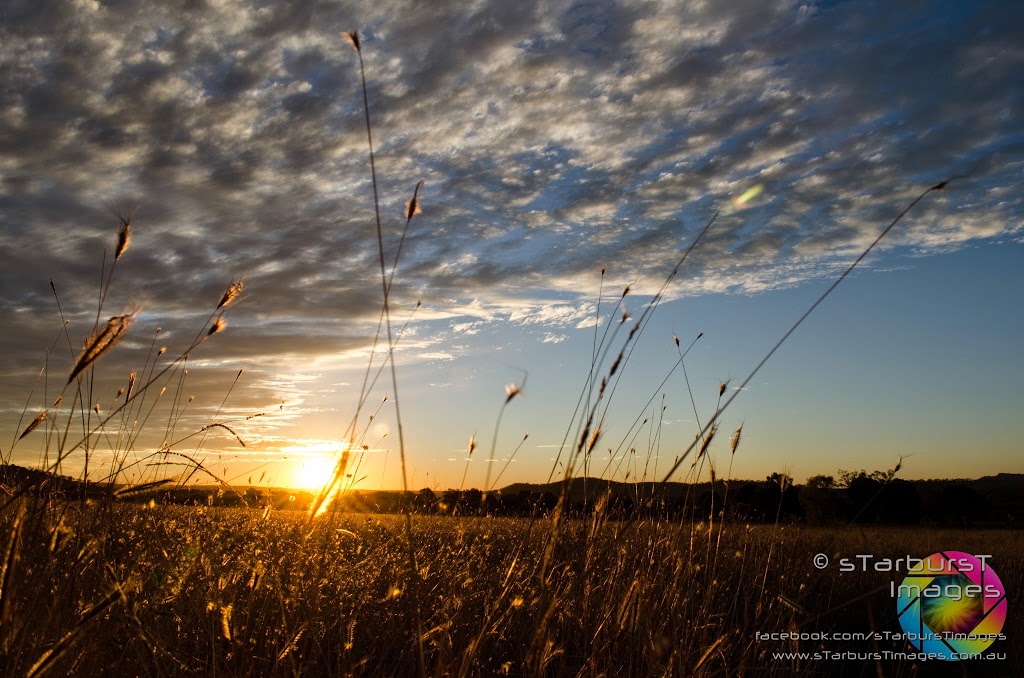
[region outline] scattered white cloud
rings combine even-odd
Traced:
[[[558,327],[575,326],[594,315],[597,310],[592,303],[586,302],[578,305],[555,303],[546,303],[533,307],[528,307],[513,311],[509,315],[508,320],[514,324],[551,326]]]
[[[653,294],[711,214],[721,214],[667,294],[756,293],[835,274],[925,187],[957,173],[967,175],[922,202],[882,246],[920,256],[1002,238],[1017,242],[1024,227],[1020,73],[1024,70],[1023,6],[994,0],[949,9],[939,2],[822,4],[786,0],[695,3],[446,2],[419,5],[402,2],[205,3],[186,13],[153,0],[100,4],[16,0],[5,9],[0,34],[0,296],[6,327],[0,342],[0,373],[21,374],[54,335],[51,274],[76,335],[88,332],[97,268],[118,223],[104,204],[135,213],[132,246],[118,266],[107,308],[144,307],[143,334],[163,325],[175,342],[189,340],[233,279],[244,274],[247,298],[228,317],[232,341],[209,341],[196,356],[198,368],[222,378],[224,366],[243,356],[253,368],[255,406],[286,400],[295,412],[319,408],[298,372],[331,370],[367,358],[380,317],[383,293],[355,58],[333,26],[361,27],[376,141],[386,266],[390,270],[403,231],[402,207],[422,178],[422,212],[409,225],[389,297],[401,359],[451,360],[450,335],[474,336],[490,322],[543,328],[542,341],[552,343],[595,323],[599,269],[608,267],[604,291],[632,283],[635,295]],[[114,368],[129,367],[149,346],[140,339]],[[755,184],[765,189],[739,211],[732,200]],[[448,321],[445,334],[421,331],[429,321]]]

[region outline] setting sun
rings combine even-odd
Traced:
[[[336,463],[334,458],[327,456],[310,456],[294,462],[293,479],[291,485],[295,487],[314,491],[320,489],[330,478]]]
[[[286,464],[285,485],[297,489],[317,491],[330,480],[340,453],[346,445],[335,440],[319,439],[293,441],[280,449]]]

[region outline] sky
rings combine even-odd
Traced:
[[[972,477],[1024,470],[1021,382],[1024,378],[1024,207],[1017,189],[1024,181],[1024,5],[1016,2],[502,2],[33,2],[13,0],[0,13],[0,446],[4,459],[35,466],[52,457],[71,410],[66,403],[35,431],[16,441],[34,415],[52,405],[95,322],[101,277],[109,271],[121,215],[131,214],[132,241],[112,275],[101,318],[137,311],[127,337],[97,362],[90,400],[105,418],[133,369],[144,375],[151,347],[167,346],[159,371],[201,334],[229,283],[242,279],[245,291],[225,309],[226,327],[189,353],[187,375],[172,369],[165,394],[113,418],[92,436],[90,479],[105,478],[115,452],[128,464],[123,480],[187,476],[181,458],[156,453],[166,441],[233,484],[314,485],[325,476],[356,418],[359,489],[402,487],[395,391],[386,369],[357,408],[368,360],[377,372],[386,338],[373,347],[383,298],[357,53],[338,33],[359,30],[373,130],[386,262],[395,261],[407,202],[421,180],[420,206],[403,243],[389,296],[408,486],[438,489],[544,481],[563,472],[579,420],[573,416],[602,335],[609,354],[594,372],[604,377],[622,348],[627,352],[601,401],[602,422],[588,472],[622,480],[661,478],[717,409],[721,384],[730,403],[708,455],[719,477],[807,476],[902,465],[903,478]],[[957,176],[943,191],[929,192],[741,390],[735,391],[783,334],[907,205],[931,185]],[[644,310],[714,214],[715,220],[651,310]],[[692,452],[673,479],[708,478]],[[85,453],[69,449],[62,471],[82,474]],[[742,441],[732,456],[728,437],[742,424]],[[684,349],[701,333],[680,367],[674,335]],[[522,391],[506,403],[510,383]]]

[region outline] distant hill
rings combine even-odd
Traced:
[[[782,486],[775,478],[757,481],[732,479],[728,484],[727,513],[735,520],[762,522],[778,520],[821,524],[880,523],[1011,526],[1024,525],[1024,474],[1004,473],[975,479],[890,480],[887,484],[866,475],[844,487],[799,484]],[[242,486],[152,484],[110,486],[14,465],[0,465],[0,496],[22,491],[59,493],[71,498],[109,498],[126,502],[213,506],[269,506],[278,510],[307,510],[313,498],[311,492],[291,489]],[[337,505],[338,510],[362,513],[393,513],[408,509],[421,513],[520,515],[553,509],[564,487],[561,481],[549,483],[513,483],[486,496],[478,489],[409,492],[362,490],[346,491]],[[687,514],[702,516],[722,513],[726,485],[725,481],[694,483],[619,482],[592,478],[573,478],[568,487],[569,510],[574,514],[591,512],[602,497],[609,494],[608,508],[622,515],[638,511],[660,516]]]
[[[1013,487],[1019,489],[1024,488],[1024,474],[1006,473],[1001,473],[994,476],[985,476],[979,479],[966,481],[968,485],[979,491],[990,488],[992,489]]]
[[[66,476],[12,464],[0,464],[0,492],[10,495],[20,490],[60,494],[70,497],[95,499],[108,497],[127,502],[147,502],[154,499],[162,503],[220,506],[262,505],[270,504],[277,508],[293,508],[305,510],[312,500],[311,492],[280,488],[252,487],[246,486],[192,485],[177,487],[170,481],[164,484],[144,483],[137,485],[122,484],[111,486],[106,483],[88,482]]]
[[[613,497],[626,497],[626,496],[663,499],[682,499],[688,494],[711,488],[709,481],[694,484],[678,482],[659,483],[651,482],[627,482],[611,481],[595,478],[573,478],[571,482],[568,495],[571,501],[581,501],[586,497],[590,502],[610,491]],[[499,490],[502,495],[514,495],[522,493],[535,494],[549,493],[559,495],[562,491],[562,481],[543,484],[521,483],[512,484]],[[755,481],[732,480],[733,486],[751,484]]]
[[[88,497],[106,493],[106,488],[95,483],[88,483],[69,477],[37,469],[33,469],[11,464],[0,464],[0,485],[10,492],[27,487],[32,487],[40,490],[60,492],[69,494],[74,493],[81,495],[84,491]]]
[[[626,482],[612,481],[596,478],[573,478],[569,492],[570,500],[580,500],[584,498],[584,487],[586,487],[586,495],[592,500],[610,489],[613,495],[639,493],[643,496],[651,496],[653,491],[660,498],[675,498],[684,496],[688,490],[692,492],[710,488],[710,482],[689,483],[679,482],[658,483],[652,482]],[[1024,474],[1010,473],[1001,473],[974,479],[957,478],[951,479],[927,479],[906,481],[916,485],[936,487],[951,486],[966,486],[983,494],[990,491],[1011,490],[1024,492]],[[543,493],[548,492],[558,494],[562,492],[562,480],[549,483],[515,483],[499,490],[502,494],[533,493]],[[731,479],[730,483],[732,487],[762,484],[764,480]],[[716,480],[716,486],[721,487],[724,481]]]
[[[885,482],[884,477],[854,476],[849,486],[786,484],[784,493],[777,479],[756,481],[732,480],[729,484],[726,512],[735,520],[754,522],[800,522],[835,525],[859,523],[997,526],[1011,527],[1024,524],[1024,474],[1002,473],[975,479],[904,480],[897,477]],[[686,513],[699,517],[722,513],[726,483],[717,481],[713,490],[710,483],[627,483],[590,479],[573,479],[567,495],[574,510],[587,512],[608,492],[611,506],[627,513],[638,510],[658,515]],[[505,502],[552,505],[552,498],[562,494],[562,482],[542,484],[517,483],[502,489],[499,494]]]

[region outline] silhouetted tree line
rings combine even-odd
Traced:
[[[974,526],[1024,524],[1024,485],[1019,478],[986,484],[982,481],[910,481],[892,477],[892,472],[840,471],[838,476],[816,475],[803,484],[793,484],[785,474],[773,473],[761,482],[743,481],[705,483],[662,496],[653,491],[597,490],[585,498],[578,495],[566,504],[567,514],[580,517],[601,510],[615,517],[643,516],[669,518],[715,519],[759,523],[804,523],[818,525],[862,524]],[[355,492],[342,499],[339,510],[399,512],[407,509],[421,515],[476,515],[519,516],[547,514],[557,506],[559,494],[551,490],[482,493],[479,489],[434,491],[426,488],[416,492]],[[982,488],[971,487],[982,482]]]
[[[1024,526],[1024,474],[1002,474],[974,480],[905,480],[895,477],[895,471],[840,471],[835,475],[815,475],[802,484],[794,484],[785,474],[773,473],[761,481],[736,480],[694,484],[614,483],[591,479],[574,479],[565,509],[569,516],[586,516],[599,509],[613,518],[637,517],[710,519],[757,523],[803,523],[817,525],[865,524],[971,526]],[[542,486],[520,485],[486,494],[478,489],[409,492],[356,490],[345,493],[336,504],[337,511],[371,513],[399,513],[407,510],[424,515],[463,515],[524,516],[549,514],[557,506],[562,490],[558,483]],[[164,488],[125,497],[118,501],[206,506],[308,510],[312,494],[277,488],[192,487]],[[0,487],[29,486],[31,490],[100,499],[111,496],[107,487],[11,465],[0,465]]]
[[[794,484],[785,474],[773,473],[760,482],[742,481],[707,483],[691,486],[688,490],[660,496],[654,491],[601,491],[569,501],[565,510],[571,515],[587,515],[598,509],[620,517],[640,515],[665,518],[711,518],[760,523],[782,522],[821,525],[861,524],[972,526],[1013,526],[1024,523],[1024,480],[1019,476],[999,476],[978,480],[911,481],[894,477],[893,471],[840,471],[836,476],[822,475],[810,477],[805,484]],[[549,512],[557,505],[558,494],[551,491],[494,492],[486,496],[477,489],[436,492],[425,488],[398,501],[393,497],[388,507],[398,511],[407,506],[416,513],[435,515],[497,515],[518,516]]]
[[[971,526],[980,525],[1014,526],[1024,520],[1024,502],[1021,491],[1024,487],[1020,478],[1007,477],[1006,482],[962,481],[911,481],[893,477],[893,472],[839,471],[838,476],[824,475],[813,476],[803,485],[790,484],[783,474],[773,473],[762,482],[733,488],[723,514],[734,519],[756,522],[800,522],[817,525],[862,524]],[[714,494],[725,494],[716,484]],[[711,503],[705,497],[701,506]]]
[[[585,498],[578,496],[567,502],[566,511],[569,516],[586,516],[599,509],[613,518],[646,517],[665,519],[710,519],[752,523],[803,523],[817,525],[876,524],[894,525],[997,526],[1024,525],[1024,484],[1019,481],[977,486],[980,481],[911,481],[889,477],[883,472],[841,471],[838,476],[822,475],[810,477],[805,484],[793,484],[784,474],[774,473],[759,482],[740,481],[694,484],[686,491],[660,494],[650,491],[598,490]],[[425,488],[415,492],[377,491],[351,491],[340,498],[337,511],[368,513],[399,513],[407,510],[422,515],[460,515],[525,516],[549,514],[557,506],[559,494],[551,490],[484,493],[478,489],[435,491]],[[236,491],[182,488],[142,495],[135,500],[148,502],[154,496],[158,502],[199,506],[270,506],[277,510],[307,510],[311,494],[253,488]]]

